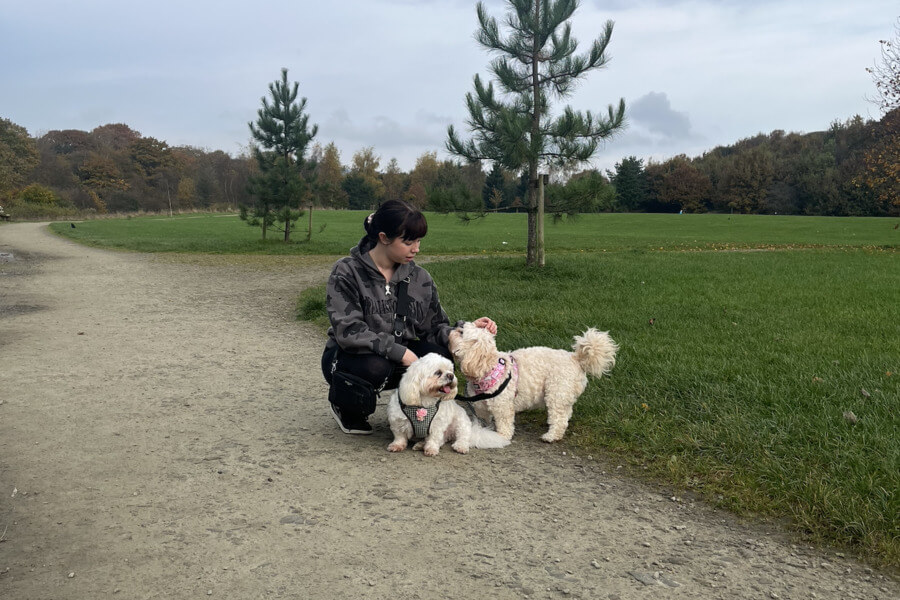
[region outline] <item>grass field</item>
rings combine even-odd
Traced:
[[[451,320],[489,315],[500,324],[499,347],[507,349],[536,344],[569,348],[573,336],[591,325],[610,332],[622,348],[611,376],[592,383],[577,406],[567,441],[581,453],[611,450],[645,473],[740,512],[791,517],[797,528],[824,542],[850,545],[887,564],[900,565],[900,232],[897,219],[850,219],[712,215],[592,215],[547,227],[547,265],[542,269],[524,268],[525,215],[495,215],[464,226],[451,216],[429,215],[430,232],[423,244],[423,254],[486,255],[474,260],[440,260],[428,264]],[[359,238],[363,213],[319,213],[311,242],[261,244],[252,239],[256,232],[233,217],[110,220],[55,226],[62,233],[95,244],[141,250],[248,252],[345,253]],[[323,322],[323,287],[307,291],[298,304],[306,317]]]
[[[594,214],[555,224],[548,218],[545,236],[547,249],[557,252],[584,252],[624,250],[832,247],[879,247],[896,248],[900,243],[900,229],[893,229],[899,219],[723,215]],[[90,220],[76,223],[75,229],[66,221],[50,226],[58,233],[90,245],[145,252],[197,252],[223,254],[345,254],[362,236],[362,221],[368,213],[357,211],[314,211],[312,240],[306,241],[307,217],[301,218],[289,244],[282,241],[283,234],[270,230],[267,241],[260,240],[260,230],[248,226],[235,215],[193,215]],[[423,244],[423,253],[434,255],[522,254],[526,247],[526,218],[524,214],[496,214],[464,224],[454,215],[429,214],[429,233]]]

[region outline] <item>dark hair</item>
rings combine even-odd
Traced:
[[[396,200],[389,200],[381,205],[374,214],[368,215],[364,221],[364,227],[367,233],[360,242],[359,249],[364,252],[369,250],[377,244],[379,233],[384,233],[388,239],[393,240],[400,237],[408,241],[419,239],[425,236],[427,232],[427,222],[421,211],[408,203]]]

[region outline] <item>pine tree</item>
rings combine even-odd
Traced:
[[[570,96],[577,81],[589,71],[603,67],[609,62],[605,52],[613,31],[613,23],[608,20],[602,35],[594,41],[586,55],[575,55],[577,44],[571,33],[569,19],[578,7],[578,0],[507,0],[510,7],[506,20],[510,30],[508,36],[502,37],[497,21],[488,15],[484,4],[478,3],[477,10],[480,27],[475,37],[481,45],[501,55],[491,63],[491,70],[499,85],[503,97],[496,95],[493,83],[484,84],[478,74],[474,78],[475,93],[467,93],[468,124],[475,137],[467,141],[461,139],[451,125],[448,131],[447,150],[471,161],[482,159],[492,160],[509,170],[527,172],[529,181],[527,265],[544,265],[543,223],[543,177],[539,170],[554,166],[570,168],[591,158],[601,143],[624,126],[625,100],[620,100],[617,108],[610,105],[606,116],[576,111],[567,106],[557,118],[550,115],[550,98]]]
[[[494,209],[498,209],[502,203],[504,184],[503,170],[499,163],[495,162],[492,169],[487,175],[482,192],[482,197],[485,209],[489,210]]]
[[[307,191],[307,183],[304,177],[306,148],[317,132],[317,125],[308,126],[309,116],[304,113],[307,100],[304,96],[297,103],[298,83],[289,84],[287,78],[288,70],[283,68],[281,80],[269,84],[271,103],[264,97],[255,123],[248,123],[253,138],[258,144],[253,144],[252,151],[259,171],[250,179],[250,190],[257,201],[250,212],[246,207],[241,207],[241,217],[251,225],[262,227],[262,238],[266,239],[266,229],[277,221],[284,224],[284,241],[289,242],[291,227],[302,214],[300,203]]]
[[[648,183],[643,164],[643,160],[630,155],[621,162],[615,164],[615,172],[607,172],[611,182],[615,188],[617,209],[626,211],[643,210],[648,200]]]

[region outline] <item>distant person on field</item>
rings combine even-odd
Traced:
[[[369,434],[373,431],[367,417],[374,412],[376,392],[395,387],[406,367],[425,354],[435,352],[453,360],[447,345],[452,326],[440,304],[436,287],[428,272],[413,262],[427,229],[426,219],[418,209],[404,202],[388,201],[364,220],[365,235],[346,257],[335,263],[327,284],[327,310],[331,325],[321,364],[325,379],[331,386],[329,400],[333,416],[343,432],[351,434]],[[398,322],[399,335],[395,335],[398,284],[408,279],[408,319]],[[497,325],[490,319],[482,316],[475,324],[496,334]]]

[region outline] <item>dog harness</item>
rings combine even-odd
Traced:
[[[409,421],[413,429],[413,439],[425,439],[429,432],[432,421],[440,406],[440,401],[434,406],[429,408],[417,406],[412,406],[404,404],[399,394],[398,389],[398,400],[402,411]]]

